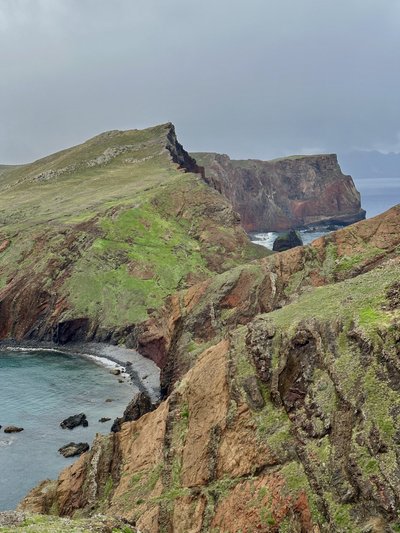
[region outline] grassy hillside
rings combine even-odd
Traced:
[[[349,533],[399,531],[398,505],[400,494],[398,441],[399,397],[399,288],[400,264],[398,256],[354,278],[306,291],[296,301],[269,313],[260,314],[247,324],[230,330],[224,340],[213,339],[159,407],[136,421],[124,424],[120,433],[98,439],[90,452],[62,473],[56,485],[47,481],[31,492],[23,504],[26,510],[51,505],[64,515],[81,517],[103,512],[127,519],[142,531],[211,531],[216,532],[255,531],[288,533],[306,531]],[[93,478],[101,480],[95,496],[89,481]],[[114,460],[119,465],[117,477]]]
[[[200,175],[185,171],[193,164],[176,139],[173,125],[167,124],[144,130],[114,131],[102,134],[82,144],[27,165],[0,168],[0,313],[2,320],[0,336],[49,338],[58,322],[82,318],[89,319],[86,334],[102,338],[118,328],[123,328],[145,319],[150,310],[161,306],[167,294],[235,265],[266,254],[264,250],[250,243],[227,201],[205,184]]]

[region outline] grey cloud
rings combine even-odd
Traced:
[[[399,146],[400,117],[399,92],[400,9],[398,0],[202,0],[27,0],[0,0],[0,162],[9,163],[27,161],[81,141],[104,130],[143,127],[170,120],[176,124],[180,139],[188,149],[222,151],[236,157],[267,157],[311,151],[344,151],[354,148],[394,149]]]

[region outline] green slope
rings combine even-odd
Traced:
[[[264,255],[268,252],[250,243],[227,201],[203,182],[200,175],[185,171],[194,163],[176,140],[174,128],[170,123],[141,131],[114,131],[102,134],[82,144],[27,165],[0,168],[0,290],[0,308],[3,325],[0,337],[49,337],[56,324],[62,321],[85,317],[90,319],[90,335],[97,331],[100,339],[107,335],[107,331],[125,327],[147,318],[149,310],[160,307],[168,294],[230,267]]]

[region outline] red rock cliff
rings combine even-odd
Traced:
[[[295,156],[268,161],[252,160],[232,160],[226,155],[211,153],[194,153],[195,160],[205,168],[206,181],[229,199],[241,216],[242,224],[247,231],[277,231],[323,223],[338,223],[349,224],[365,218],[365,211],[361,209],[360,196],[351,177],[342,173],[335,154],[304,156]]]

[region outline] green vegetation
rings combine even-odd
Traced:
[[[388,326],[392,319],[392,314],[381,309],[385,301],[385,290],[400,277],[400,268],[397,264],[392,267],[371,271],[351,279],[325,286],[314,288],[301,295],[297,301],[267,315],[279,328],[294,331],[300,321],[315,319],[326,321],[340,320],[345,323],[354,318],[361,326],[368,325],[368,334],[370,326]]]
[[[233,220],[227,223],[225,201],[196,175],[182,172],[173,161],[167,148],[173,143],[173,128],[167,124],[141,131],[109,132],[98,136],[82,144],[27,165],[0,168],[0,246],[7,238],[11,242],[0,254],[0,289],[12,280],[23,278],[38,290],[46,290],[66,303],[62,319],[86,317],[108,329],[130,325],[147,319],[150,309],[159,308],[169,294],[210,276],[213,271],[220,271],[268,254],[267,250],[252,244]]]

